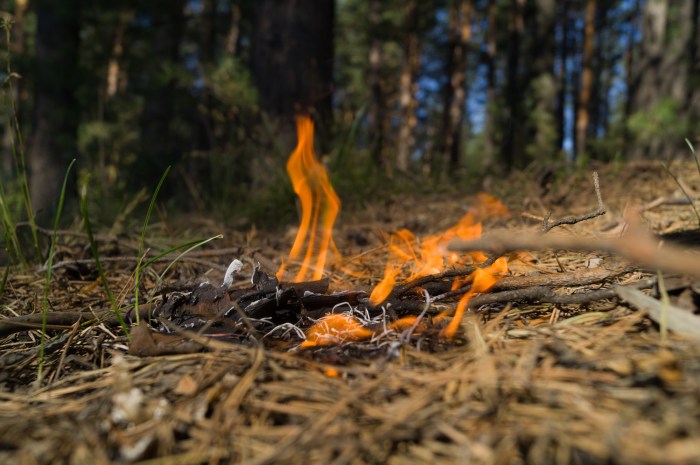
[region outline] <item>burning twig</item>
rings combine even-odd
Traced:
[[[571,216],[565,217],[551,223],[548,221],[551,215],[551,211],[549,211],[543,220],[543,226],[542,231],[545,233],[558,226],[566,224],[571,225],[600,216],[604,215],[606,212],[602,199],[599,182],[599,177],[597,172],[593,172],[594,187],[597,199],[598,205],[597,209],[585,214],[577,216]]]

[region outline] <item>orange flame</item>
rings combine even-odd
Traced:
[[[301,344],[301,348],[335,344],[347,341],[360,341],[371,337],[374,333],[370,330],[366,328],[356,319],[350,316],[343,314],[330,314],[317,321],[307,332],[307,339]]]
[[[398,231],[390,237],[388,247],[390,258],[385,268],[384,278],[376,285],[370,296],[369,302],[373,305],[379,305],[389,297],[397,279],[404,268],[408,268],[411,274],[405,279],[410,280],[431,274],[438,273],[444,270],[446,266],[460,266],[470,263],[481,263],[486,260],[486,256],[479,252],[470,253],[461,257],[455,254],[448,254],[447,245],[453,239],[457,238],[467,240],[480,237],[482,232],[480,220],[495,216],[505,216],[509,215],[507,207],[494,197],[481,192],[477,197],[477,202],[473,212],[466,214],[456,225],[441,233],[429,236],[420,241],[409,231],[405,230]],[[460,286],[455,282],[455,288]]]
[[[441,335],[449,339],[453,337],[461,322],[462,317],[468,306],[468,302],[474,294],[486,292],[498,282],[498,280],[508,272],[507,262],[505,257],[501,257],[492,264],[486,267],[476,269],[469,277],[472,281],[472,285],[469,291],[463,295],[459,302],[454,315],[448,326],[443,329]]]
[[[329,314],[318,320],[307,332],[307,339],[301,344],[301,348],[313,347],[325,345],[337,344],[348,341],[356,342],[368,339],[377,333],[365,327],[355,317],[344,314]],[[415,327],[416,334],[425,331],[425,326],[417,321],[417,316],[407,316],[396,321],[386,327],[387,330],[402,331]]]
[[[300,199],[302,214],[299,230],[289,255],[288,262],[299,262],[302,256],[303,261],[299,270],[293,281],[298,282],[321,279],[326,261],[329,247],[332,243],[332,228],[340,208],[340,201],[329,180],[325,169],[315,156],[313,146],[313,123],[308,116],[299,116],[296,120],[298,139],[298,144],[287,163],[286,168],[295,192]],[[285,272],[285,266],[283,263],[276,276],[281,280]]]

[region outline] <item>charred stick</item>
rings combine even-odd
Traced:
[[[460,269],[447,270],[440,273],[423,276],[415,279],[409,282],[394,288],[390,295],[390,298],[396,298],[400,297],[410,290],[414,288],[431,282],[440,281],[447,278],[451,278],[467,276],[475,271],[476,267],[473,266]]]

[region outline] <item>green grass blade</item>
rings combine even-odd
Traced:
[[[51,239],[46,269],[46,278],[44,286],[44,295],[42,317],[42,325],[37,380],[38,384],[42,381],[44,358],[44,354],[46,335],[47,317],[49,302],[49,291],[52,274],[52,267],[59,223],[63,208],[66,188],[71,170],[76,161],[74,158],[69,165],[65,175],[60,193],[58,207],[54,219],[53,232]]]
[[[181,258],[193,250],[211,241],[224,238],[222,234],[218,234],[220,235],[213,236],[209,238],[196,242],[181,253],[170,263],[159,277],[161,281],[170,268]],[[183,248],[182,247],[177,248]]]
[[[698,172],[699,174],[700,172],[700,160],[699,160],[693,145],[688,138],[684,138],[686,143],[689,147],[693,155],[694,161],[695,161]]]
[[[163,257],[178,250],[182,249],[186,247],[191,247],[187,251],[180,255],[174,260],[176,261],[182,256],[190,251],[195,248],[205,244],[213,240],[218,239],[222,239],[224,235],[218,234],[220,235],[215,236],[205,239],[199,239],[190,241],[177,245],[166,250],[158,254],[141,265],[140,268],[142,270],[158,260]]]
[[[81,201],[80,205],[84,228],[87,235],[92,255],[103,287],[118,320],[128,339],[130,336],[128,326],[124,320],[118,305],[109,286],[105,273],[100,261],[97,246],[93,234],[89,219],[89,215],[87,205],[87,191],[88,179],[85,179],[81,191]]]
[[[161,177],[153,194],[149,205],[139,241],[138,253],[137,255],[139,262],[142,260],[143,247],[146,233],[152,211],[158,194],[172,166],[168,166]],[[141,266],[137,263],[135,274],[135,285],[134,292],[135,296],[134,309],[137,324],[140,323],[139,308],[139,296],[140,274]]]
[[[20,182],[23,203],[25,208],[32,235],[37,256],[41,256],[41,250],[39,242],[38,233],[29,190],[29,186],[27,173],[25,152],[22,133],[19,123],[13,80],[20,76],[12,71],[11,62],[11,55],[9,52],[11,44],[11,32],[12,22],[5,19],[1,20],[1,26],[5,33],[8,50],[5,55],[6,59],[6,75],[5,82],[3,86],[3,103],[7,108],[7,126],[10,130],[10,145],[13,156],[15,173]]]
[[[700,225],[700,212],[698,212],[693,200],[686,190],[683,187],[676,176],[673,174],[665,163],[662,163],[662,166],[669,176],[673,179],[680,189],[683,194],[685,195],[691,206],[698,220],[698,224]]]

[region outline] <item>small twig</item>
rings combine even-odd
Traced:
[[[542,231],[545,233],[558,226],[566,224],[571,225],[600,216],[604,215],[606,211],[602,198],[599,182],[599,177],[597,172],[593,172],[593,177],[594,187],[597,199],[598,205],[597,209],[588,213],[582,215],[565,217],[550,223],[549,219],[551,215],[551,211],[547,213],[547,214],[543,220],[543,226]]]
[[[423,309],[416,319],[413,324],[405,333],[405,341],[409,342],[414,332],[418,327],[420,323],[423,319],[431,306],[432,300],[428,292],[424,290],[425,300],[425,304]],[[402,340],[404,337],[402,334]]]

